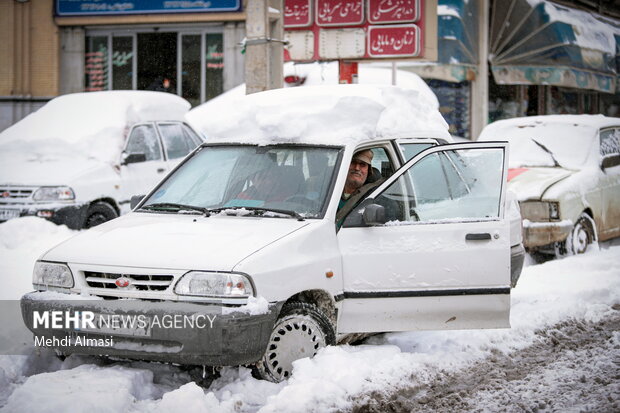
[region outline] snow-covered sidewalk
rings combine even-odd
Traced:
[[[620,245],[609,245],[584,255],[525,267],[518,285],[512,295],[511,329],[462,331],[394,333],[375,336],[362,345],[327,347],[314,358],[296,362],[293,374],[288,381],[278,384],[255,380],[246,368],[226,368],[207,391],[195,384],[185,370],[178,367],[152,363],[132,362],[105,364],[93,358],[71,356],[62,363],[49,352],[24,356],[0,356],[0,405],[3,412],[33,411],[40,412],[153,412],[157,411],[210,412],[260,411],[264,412],[349,410],[355,406],[368,405],[369,400],[389,397],[404,389],[421,388],[437,382],[437,372],[450,376],[461,374],[489,360],[508,360],[550,338],[540,333],[550,328],[561,332],[561,326],[581,323],[585,326],[604,325],[618,318],[620,299]],[[47,248],[71,235],[71,231],[35,218],[13,220],[0,225],[0,276],[5,287],[0,293],[3,299],[16,299],[30,289],[30,276],[34,259]],[[546,380],[571,378],[570,369],[575,367],[581,351],[596,351],[591,348],[570,350],[575,354],[557,362],[547,360],[545,370],[533,371],[531,377],[518,377],[506,384],[511,392],[531,391],[525,384],[530,380],[543,387]],[[620,331],[610,332],[610,339],[602,341],[596,360],[602,367],[614,369],[617,378],[620,353]],[[499,399],[489,392],[479,399],[462,404],[489,411],[496,411]],[[600,393],[601,397],[619,401],[618,383],[611,381],[608,394]],[[575,368],[573,381],[586,386],[587,378],[583,368]],[[554,357],[552,352],[541,352],[541,357]],[[537,409],[554,408],[543,403]],[[553,338],[562,342],[562,334]]]

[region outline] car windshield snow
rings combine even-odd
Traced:
[[[331,188],[333,175],[339,160],[340,149],[331,147],[317,147],[297,145],[260,146],[242,145],[220,145],[203,147],[168,178],[162,184],[141,206],[141,210],[168,212],[184,211],[197,213],[230,212],[235,211],[239,215],[249,214],[275,217],[318,218],[322,217]]]

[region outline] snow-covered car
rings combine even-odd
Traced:
[[[73,229],[88,228],[117,217],[121,213],[129,211],[129,202],[132,195],[146,193],[186,155],[203,141],[183,120],[191,105],[182,98],[168,93],[139,91],[107,91],[63,95],[52,100],[36,112],[25,118],[0,134],[0,222],[13,218],[31,215],[45,218],[58,224],[64,224]]]
[[[517,194],[520,205],[524,229],[524,245],[529,252],[560,256],[585,252],[591,243],[620,236],[620,118],[613,118],[600,115],[548,115],[497,121],[485,127],[478,140],[507,140],[510,144],[509,188]]]
[[[450,140],[447,125],[436,108],[417,92],[389,86],[344,85],[325,87],[291,88],[259,93],[213,108],[203,131],[209,137],[128,214],[81,233],[45,253],[36,264],[33,276],[34,291],[23,296],[21,302],[25,324],[35,334],[35,344],[53,347],[66,354],[80,353],[208,366],[254,365],[261,378],[279,382],[291,376],[294,360],[315,355],[322,347],[355,339],[363,334],[391,331],[509,327],[511,282],[510,219],[506,206],[507,142],[491,142],[436,145],[437,140]],[[372,182],[343,206],[338,208],[355,153],[372,149]],[[110,316],[127,321],[110,326]]]

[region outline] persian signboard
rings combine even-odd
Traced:
[[[413,24],[408,25],[368,27],[368,54],[372,57],[387,57],[416,56],[420,53],[420,38],[419,27]]]
[[[287,0],[284,5],[284,26],[287,28],[309,27],[313,22],[312,13],[312,7],[311,0]]]
[[[284,0],[284,17],[285,39],[289,42],[285,55],[286,60],[301,61],[351,59],[356,60],[390,58],[418,58],[424,56],[424,16],[423,12],[424,0]]]
[[[364,21],[364,0],[315,0],[316,8],[316,25],[320,27],[339,27],[361,25]]]
[[[376,0],[374,1],[368,0],[368,21],[372,24],[383,24],[394,23],[417,22],[420,18],[420,0]]]

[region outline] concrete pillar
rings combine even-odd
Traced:
[[[61,45],[60,58],[59,93],[62,94],[84,92],[85,33],[83,29],[78,27],[65,27],[60,30],[60,41]]]
[[[476,77],[472,84],[471,107],[471,140],[477,140],[478,136],[484,127],[488,122],[488,95],[489,91],[488,82],[488,59],[489,37],[489,0],[480,0],[478,3],[478,20],[479,24],[478,29],[478,60]]]
[[[246,94],[283,87],[283,0],[249,0],[245,9],[246,13],[246,42],[245,65]]]

